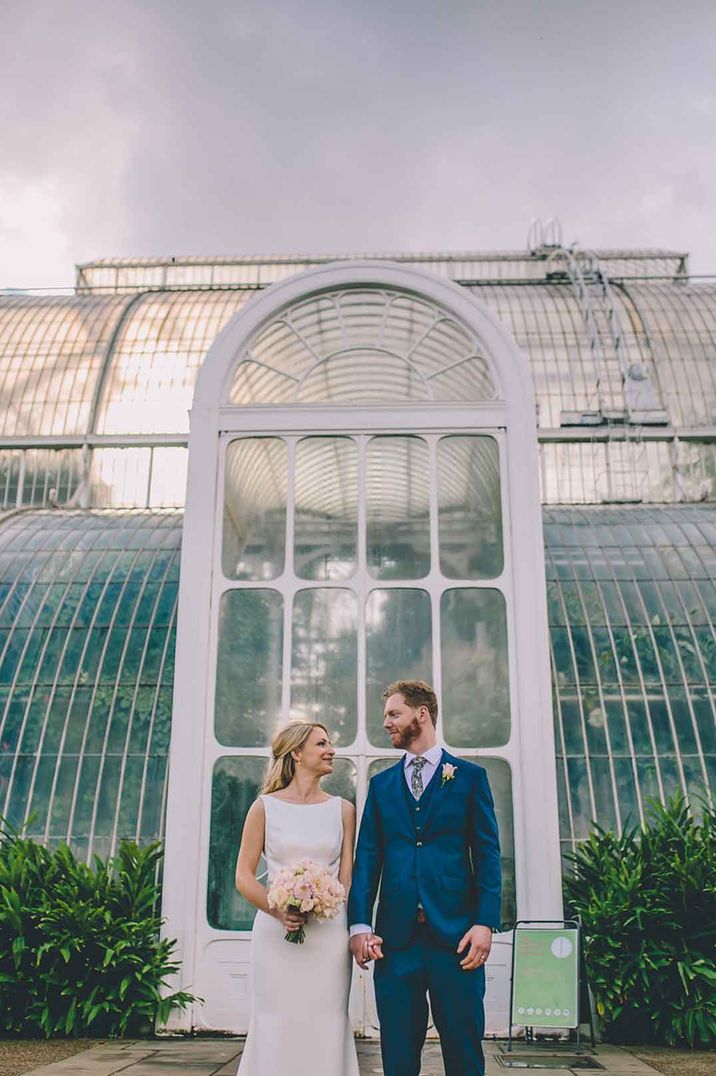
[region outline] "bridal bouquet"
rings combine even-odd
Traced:
[[[299,862],[292,866],[281,869],[274,878],[268,890],[268,900],[269,906],[283,912],[292,910],[321,921],[327,920],[336,916],[345,900],[345,889],[338,879],[334,877],[326,867],[307,859]],[[305,930],[303,925],[296,930],[288,931],[285,936],[286,941],[301,944],[305,941]]]

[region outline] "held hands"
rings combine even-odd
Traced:
[[[457,950],[458,954],[467,949],[466,953],[460,962],[460,966],[466,971],[474,970],[485,963],[489,955],[492,943],[492,932],[489,927],[481,925],[473,925],[465,934],[459,944]]]
[[[363,932],[365,933],[356,934],[351,937],[349,943],[350,949],[357,963],[361,969],[366,970],[368,962],[372,960],[378,960],[383,958],[382,945],[383,938],[373,933]]]

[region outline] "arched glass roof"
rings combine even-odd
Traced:
[[[111,344],[114,332],[127,302],[126,298],[110,297],[90,297],[80,300],[68,297],[2,297],[0,301],[0,435],[10,436],[82,434],[89,429],[93,402],[103,364]]]
[[[248,291],[142,293],[131,297],[0,297],[0,436],[56,436],[88,434],[181,433],[188,431],[188,413],[198,370],[213,340],[227,322],[254,294]]]
[[[249,282],[249,264],[215,261],[211,289],[160,290],[161,273],[151,290],[108,295],[86,292],[69,298],[0,296],[0,436],[54,436],[70,434],[186,434],[195,378],[209,347],[228,320],[250,300],[258,285]],[[711,426],[716,418],[716,283],[678,278],[648,279],[633,274],[669,264],[667,256],[655,251],[653,261],[628,261],[626,254],[604,257],[609,272],[625,274],[612,279],[609,299],[592,296],[587,304],[564,273],[545,277],[545,260],[485,255],[481,262],[415,255],[412,260],[434,270],[479,269],[483,277],[460,282],[494,311],[529,357],[535,383],[541,429],[558,430],[575,415],[597,413],[601,405],[624,411],[623,370],[637,369],[637,377],[647,377],[672,427]],[[235,386],[235,400],[266,398],[268,380],[262,367],[254,366],[252,388]],[[514,273],[524,263],[523,279],[500,280],[495,266],[509,265]],[[288,259],[276,261],[277,279],[303,266]],[[222,273],[230,268],[234,278],[241,269],[244,283],[222,286]],[[286,341],[272,340],[272,348],[281,347],[294,363],[299,362]],[[110,264],[98,263],[97,273],[110,272]],[[195,268],[206,274],[206,260],[199,260]],[[334,329],[325,323],[326,342]],[[193,280],[191,264],[183,267]]]
[[[0,520],[0,811],[18,825],[32,810],[38,813],[28,832],[49,843],[67,839],[81,857],[112,853],[123,835],[145,842],[163,836],[166,764],[171,718],[176,608],[182,516],[179,512],[27,511]],[[716,782],[716,521],[708,505],[664,507],[544,508],[561,835],[565,848],[587,835],[592,819],[606,827],[640,819],[647,796],[664,797],[679,789],[692,797]]]
[[[495,399],[496,387],[476,336],[452,314],[429,301],[384,286],[324,290],[296,303],[265,327],[249,342],[235,369],[229,395],[231,404],[337,403],[390,403],[398,401],[481,401]]]
[[[707,425],[716,422],[716,284],[710,282],[669,284],[656,281],[646,283],[622,281],[619,288],[627,306],[632,306],[631,331],[640,338],[642,350],[651,355],[662,399],[672,422],[675,426]]]

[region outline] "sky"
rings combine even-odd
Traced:
[[[71,287],[75,264],[101,257],[524,249],[531,219],[559,218],[564,240],[592,248],[660,247],[689,252],[692,273],[716,273],[716,4],[711,0],[471,0],[3,0],[0,66],[0,287]]]

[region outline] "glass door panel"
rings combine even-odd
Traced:
[[[446,742],[457,747],[495,747],[508,743],[510,731],[509,677],[505,599],[501,592],[494,589],[461,588],[443,592],[441,603],[442,685],[443,726]]]
[[[252,927],[256,909],[238,893],[235,887],[235,872],[237,856],[246,815],[250,806],[259,793],[267,767],[267,759],[258,756],[244,757],[235,755],[221,757],[215,763],[212,776],[212,796],[206,912],[209,924],[216,930],[248,931]],[[349,758],[335,758],[334,773],[323,781],[323,789],[331,795],[337,795],[354,803],[356,799],[356,764]],[[265,880],[265,862],[262,856],[256,875],[261,881]]]
[[[357,725],[357,601],[353,591],[341,588],[318,588],[299,591],[295,596],[292,623],[291,716],[325,722],[336,746],[352,743],[356,739]]]
[[[366,719],[368,739],[378,748],[387,746],[388,739],[383,726],[383,706],[382,691],[387,684],[398,678],[431,680],[433,675],[431,607],[430,596],[426,590],[394,588],[371,590],[366,601]]]
[[[281,594],[272,589],[252,589],[227,590],[220,599],[215,704],[215,734],[218,741],[225,746],[259,747],[268,743],[281,713],[283,632],[283,600]]]
[[[227,756],[217,759],[213,769],[206,915],[211,926],[218,930],[251,930],[255,913],[254,907],[239,894],[235,886],[235,871],[237,854],[246,814],[258,793],[266,771],[266,759],[258,757]],[[257,873],[261,876],[263,872],[263,861]]]
[[[423,578],[430,570],[430,456],[427,441],[415,436],[379,436],[370,439],[367,446],[366,478],[367,554],[369,572],[374,578],[383,580]]]
[[[501,574],[503,566],[503,551],[499,453],[496,439],[487,436],[454,435],[441,438],[438,444],[438,486],[440,565],[443,575],[452,579],[472,579],[495,578]]]
[[[358,451],[356,443],[348,437],[312,437],[299,440],[296,448],[295,475],[294,563],[296,575],[307,580],[342,581],[351,577],[356,569],[358,489]]]
[[[222,556],[223,573],[227,578],[245,580],[272,580],[282,574],[284,568],[288,474],[287,446],[282,439],[271,437],[252,437],[232,441],[226,453]]]

